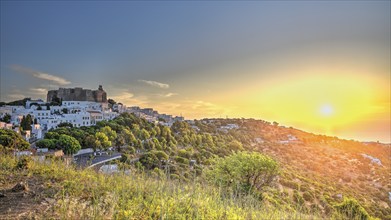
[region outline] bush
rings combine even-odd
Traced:
[[[214,161],[214,166],[211,170],[207,171],[207,175],[208,179],[218,185],[233,189],[237,189],[242,192],[248,193],[252,191],[261,191],[265,186],[270,186],[279,172],[279,168],[277,162],[268,156],[258,153],[239,152],[241,153],[236,153],[224,158],[219,158]]]
[[[30,165],[32,161],[31,157],[26,156],[22,156],[22,158],[21,156],[17,162],[16,167],[18,169],[29,169],[30,167]]]
[[[356,219],[365,220],[370,219],[370,217],[366,210],[358,203],[358,201],[352,198],[345,198],[343,202],[339,204],[334,206],[335,210],[337,211],[336,216],[337,218]]]
[[[312,194],[308,192],[304,192],[303,195],[304,200],[307,201],[311,202],[313,199],[314,198]]]
[[[189,160],[185,158],[178,156],[177,156],[174,158],[176,162],[183,164],[189,164]]]
[[[4,129],[0,129],[0,150],[10,150],[10,149],[14,150],[15,148],[21,150],[25,150],[29,148],[30,144],[26,141],[24,139],[21,135],[12,130]]]
[[[141,156],[139,161],[145,168],[150,169],[155,169],[153,168],[158,167],[160,161],[159,160],[155,154],[151,152],[148,152]]]

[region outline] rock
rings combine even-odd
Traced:
[[[336,199],[340,201],[344,200],[343,199],[343,195],[341,194],[337,194],[333,197]]]
[[[6,195],[5,194],[0,192],[0,198],[6,197]]]
[[[27,183],[21,182],[19,183],[17,183],[12,189],[13,192],[26,191],[30,190],[29,189]]]

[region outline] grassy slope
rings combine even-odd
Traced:
[[[18,217],[59,218],[74,219],[89,218],[105,219],[109,218],[124,219],[134,218],[141,219],[266,219],[290,219],[317,218],[316,215],[304,215],[294,211],[282,211],[263,204],[250,196],[236,198],[232,195],[223,193],[219,188],[210,186],[198,180],[187,183],[170,180],[156,176],[147,176],[143,173],[135,173],[129,176],[123,175],[107,175],[99,174],[91,170],[76,170],[72,167],[67,167],[60,162],[53,162],[45,164],[31,162],[28,169],[19,170],[15,168],[17,160],[3,155],[0,158],[0,188],[9,200],[14,195],[16,200],[7,205],[3,203],[0,212],[0,217]],[[9,190],[13,185],[23,180],[29,184],[30,190],[24,193],[20,198]]]

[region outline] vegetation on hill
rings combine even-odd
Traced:
[[[31,100],[31,98],[25,98],[23,99],[14,101],[6,103],[7,102],[0,102],[0,107],[5,105],[16,106],[25,106],[27,101]]]
[[[66,173],[80,177],[71,179],[60,176],[68,185],[64,186],[54,178],[53,184],[61,188],[71,187],[67,193],[62,192],[62,209],[56,211],[60,216],[83,217],[111,217],[126,218],[130,216],[138,217],[167,218],[182,216],[190,218],[222,218],[239,216],[245,218],[312,218],[316,217],[341,219],[346,218],[369,219],[373,216],[384,219],[391,219],[391,214],[388,197],[391,187],[389,180],[390,163],[387,153],[391,150],[389,146],[376,143],[363,143],[307,133],[296,129],[283,127],[275,123],[249,119],[208,119],[196,121],[192,124],[185,122],[176,122],[170,127],[150,123],[131,114],[125,113],[113,120],[99,122],[96,126],[76,128],[66,126],[47,132],[44,139],[35,144],[41,147],[65,149],[66,143],[60,143],[60,138],[71,138],[75,146],[79,144],[81,148],[107,149],[112,147],[124,154],[122,159],[116,162],[123,171],[117,175],[109,176],[94,173],[86,170],[78,171],[71,167],[65,167],[58,162],[51,164]],[[33,172],[37,178],[50,179],[51,172],[39,177],[37,169],[50,169],[51,165],[32,162],[32,168],[12,172],[21,175]],[[379,166],[361,155],[367,154],[380,159],[383,164]],[[108,213],[99,213],[99,207],[108,205],[116,208]],[[76,212],[71,206],[89,207],[85,213]],[[226,129],[228,124],[237,124],[238,128]],[[131,164],[132,158],[140,158],[139,162]],[[144,202],[139,199],[138,195],[143,195]],[[50,198],[59,198],[57,193]],[[109,203],[106,198],[115,199]],[[65,210],[74,210],[70,214]],[[124,174],[131,172],[130,177]]]

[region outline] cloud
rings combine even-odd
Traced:
[[[134,94],[129,92],[122,92],[122,93],[109,97],[113,99],[117,102],[123,102],[123,100],[127,100],[133,98],[134,96]]]
[[[8,97],[9,98],[13,100],[19,100],[24,98],[27,97],[22,94],[9,94]]]
[[[158,94],[159,96],[167,98],[178,95],[178,93],[168,93],[164,94]]]
[[[23,73],[31,75],[34,77],[45,80],[53,82],[59,85],[67,85],[71,83],[71,82],[61,77],[57,76],[51,74],[33,70],[29,68],[24,67],[19,65],[12,65],[11,68],[12,70]]]
[[[30,91],[37,94],[47,94],[48,90],[44,88],[30,88]]]
[[[140,80],[138,80],[138,81],[154,87],[157,87],[163,89],[168,89],[170,87],[169,84],[162,83],[154,81]]]

